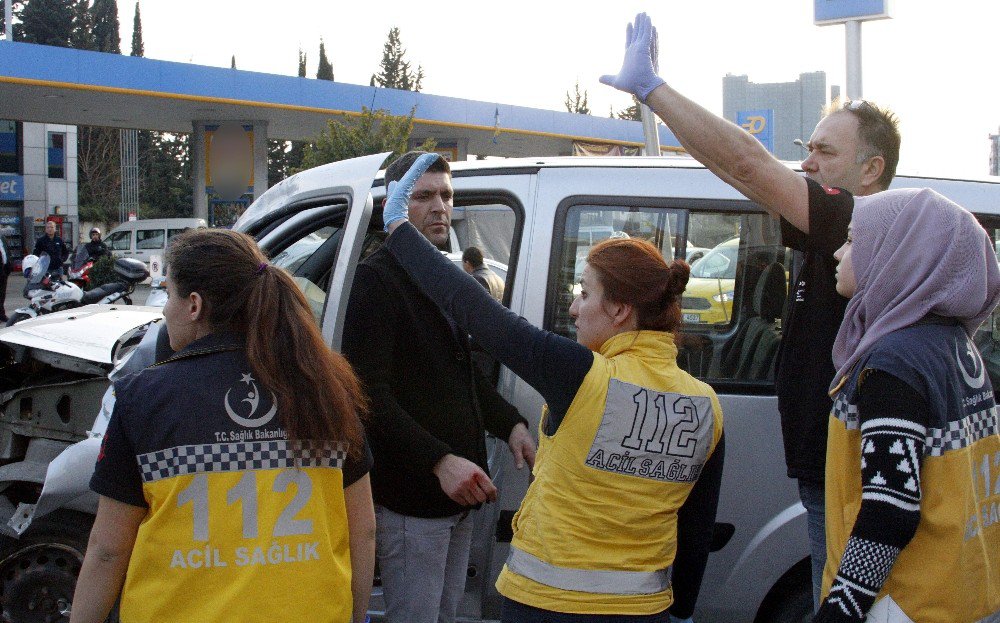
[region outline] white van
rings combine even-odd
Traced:
[[[455,206],[453,252],[475,244],[488,259],[506,266],[503,304],[532,323],[573,339],[576,331],[568,310],[582,269],[581,250],[611,236],[643,237],[669,258],[683,257],[694,248],[733,251],[732,273],[709,277],[722,305],[714,307],[689,285],[677,363],[715,388],[725,414],[726,454],[720,501],[695,621],[724,623],[800,623],[812,620],[811,576],[805,514],[794,481],[787,477],[774,382],[774,360],[781,337],[780,304],[787,296],[787,284],[764,277],[777,271],[794,274],[796,258],[781,242],[779,224],[759,207],[691,159],[623,158],[536,158],[452,163]],[[0,528],[18,526],[19,540],[0,529],[0,579],[0,594],[5,612],[37,614],[37,587],[46,590],[47,604],[69,603],[98,499],[87,487],[99,446],[95,436],[70,446],[107,425],[107,418],[93,421],[108,383],[103,377],[73,382],[71,414],[64,416],[65,380],[57,375],[59,386],[0,388]],[[276,266],[288,271],[315,305],[326,342],[338,349],[355,268],[360,257],[382,241],[381,208],[385,190],[379,171],[388,153],[333,163],[304,171],[271,188],[248,208],[233,228],[255,237]],[[47,316],[45,331],[27,334],[32,319],[0,332],[0,342],[24,348],[52,367],[99,374],[137,342],[137,333],[158,317],[158,309],[108,306],[90,310],[86,325],[101,331],[81,330],[81,310]],[[459,619],[468,623],[486,623],[499,618],[500,598],[493,583],[509,552],[512,518],[528,485],[528,473],[514,469],[505,441],[488,437],[490,475],[500,492],[500,499],[473,512],[474,532]],[[994,241],[1000,241],[1000,183],[994,179],[957,180],[898,175],[892,187],[931,187],[973,212]],[[543,398],[514,374],[493,362],[491,376],[500,392],[537,428]],[[975,337],[994,387],[1000,387],[1000,309]],[[373,621],[384,621],[383,590],[377,578],[369,608]],[[760,339],[738,339],[751,329],[761,331]],[[154,333],[134,352],[157,345]],[[20,415],[32,403],[30,422]]]
[[[131,257],[142,261],[147,264],[154,255],[162,256],[168,243],[177,235],[191,228],[207,228],[205,219],[193,218],[168,218],[166,219],[150,219],[130,221],[123,223],[111,231],[104,240],[114,257]]]

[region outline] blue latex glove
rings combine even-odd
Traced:
[[[658,39],[657,32],[650,19],[645,13],[639,13],[636,17],[634,24],[628,24],[626,34],[626,52],[622,67],[617,75],[604,75],[599,78],[600,82],[626,92],[633,94],[644,102],[650,93],[665,82],[658,74]]]
[[[669,614],[670,623],[694,623],[693,618],[681,619]]]
[[[385,231],[389,231],[389,225],[397,221],[408,220],[408,202],[414,186],[419,179],[430,166],[440,158],[439,154],[430,153],[419,156],[408,171],[398,182],[394,181],[390,182],[387,188],[387,199],[383,212],[383,219]]]

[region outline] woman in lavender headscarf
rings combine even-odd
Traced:
[[[1000,271],[990,238],[970,213],[931,190],[902,189],[857,199],[848,240],[838,251],[838,292],[851,298],[834,347],[834,363],[838,370],[831,393],[834,398],[828,446],[826,496],[828,558],[824,580],[824,600],[814,621],[957,623],[1000,620],[1000,437],[992,386],[972,337],[1000,300]]]

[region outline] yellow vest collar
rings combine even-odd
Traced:
[[[600,348],[599,353],[605,357],[611,358],[627,352],[645,358],[665,358],[676,361],[677,350],[672,333],[660,331],[642,330],[620,333],[607,340]]]

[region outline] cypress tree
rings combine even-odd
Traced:
[[[93,15],[94,35],[98,51],[121,54],[118,11],[116,0],[95,0],[91,9]]]
[[[332,65],[327,58],[325,50],[325,45],[321,37],[320,43],[318,67],[316,77],[318,79],[333,81],[334,79],[334,75]]]
[[[73,31],[71,37],[71,45],[74,49],[89,50],[96,50],[96,42],[93,33],[93,17],[90,11],[90,4],[89,0],[76,0],[73,5]]]
[[[130,56],[136,56],[140,57],[144,56],[144,46],[142,32],[142,28],[139,3],[136,1],[133,23],[133,30]]]
[[[306,77],[306,71],[307,57],[300,47],[298,54],[298,77]]]

